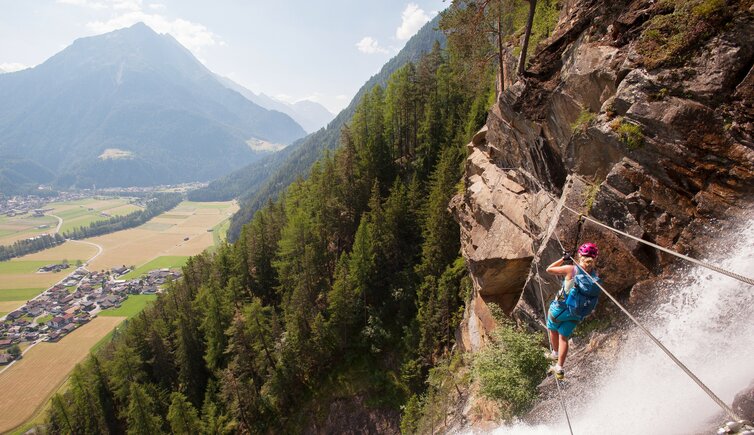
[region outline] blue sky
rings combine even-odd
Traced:
[[[286,0],[275,1],[243,0],[190,1],[184,0],[0,0],[0,69],[11,71],[40,64],[78,38],[103,33],[143,21],[159,33],[170,33],[189,49],[212,71],[231,78],[255,92],[261,92],[291,102],[307,98],[319,102],[335,113],[344,107],[363,83],[380,69],[424,23],[448,5],[444,0],[326,0],[322,1]]]

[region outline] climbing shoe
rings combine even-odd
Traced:
[[[558,364],[554,364],[549,370],[555,377],[555,378],[559,380],[563,380],[564,378],[564,371],[562,367]]]
[[[553,361],[557,361],[558,359],[558,354],[555,350],[549,352],[545,351],[545,357]]]

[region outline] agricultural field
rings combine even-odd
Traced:
[[[139,267],[159,257],[189,256],[197,254],[214,245],[213,228],[229,218],[239,208],[235,202],[202,203],[198,202],[183,202],[178,206],[138,227],[85,240],[101,246],[105,251],[88,265],[89,270],[99,270],[123,265]]]
[[[13,393],[0,395],[0,428],[0,432],[6,432],[22,424],[34,415],[38,408],[44,406],[49,398],[65,381],[72,368],[87,356],[90,349],[125,318],[119,317],[98,317],[77,329],[57,343],[40,343],[29,350],[19,362],[0,373],[0,391]]]
[[[61,280],[75,269],[77,262],[83,263],[99,251],[96,247],[81,243],[68,241],[63,244],[50,249],[0,263],[0,312],[5,313],[12,311],[21,306],[27,301]],[[40,267],[49,264],[62,262],[67,260],[72,267],[61,272],[55,273],[36,273]]]
[[[141,312],[148,304],[157,299],[157,295],[130,295],[127,300],[123,302],[121,306],[117,308],[113,308],[102,311],[98,314],[101,317],[119,317],[127,319],[133,317]]]
[[[28,214],[24,215],[11,217],[5,216],[0,216],[0,245],[11,245],[16,241],[28,238],[45,233],[53,233],[58,223],[57,219],[51,216],[34,217]]]
[[[53,208],[42,217],[35,217],[30,214],[11,217],[5,216],[0,216],[0,245],[9,245],[16,241],[47,233],[55,233],[59,222],[55,215],[63,220],[59,231],[63,233],[71,229],[81,226],[86,226],[93,222],[107,219],[111,216],[124,215],[140,209],[140,207],[130,204],[128,198],[109,198],[103,199],[90,198],[81,200],[58,202],[54,202],[46,205],[45,208]]]
[[[161,268],[183,266],[189,257],[215,245],[214,234],[220,228],[227,228],[226,221],[239,208],[235,202],[212,203],[183,202],[177,207],[136,228],[77,241],[68,241],[62,245],[0,264],[0,312],[11,311],[72,272],[73,268],[57,273],[40,274],[35,272],[40,265],[59,262],[64,259],[74,266],[79,259],[90,270],[106,270],[120,265],[137,266],[135,274]],[[157,296],[138,295],[129,297],[119,308],[101,312],[97,318],[63,338],[59,343],[42,343],[32,348],[22,359],[0,375],[0,391],[19,391],[19,394],[7,394],[0,398],[0,433],[38,420],[51,395],[63,385],[72,368],[96,345],[105,343],[109,334],[124,319],[137,314]],[[80,205],[100,207],[108,204],[87,202],[83,204],[68,204],[59,212],[72,221],[85,214],[80,214]],[[33,377],[33,381],[24,384],[23,379]],[[17,297],[18,301],[6,301]]]
[[[187,256],[160,256],[140,266],[123,276],[121,279],[132,279],[137,278],[146,273],[152,270],[166,268],[179,268],[186,264],[189,257]]]
[[[37,217],[27,214],[16,216],[0,216],[0,245],[9,245],[18,240],[26,239],[43,234],[52,234],[57,232],[58,222],[58,217],[63,220],[59,231],[63,233],[74,228],[88,225],[93,222],[107,219],[111,216],[118,216],[127,214],[142,208],[129,203],[130,198],[112,198],[100,199],[91,198],[73,201],[55,202],[48,204],[44,208],[52,208],[43,216]]]
[[[127,198],[93,199],[78,201],[72,201],[48,204],[47,208],[54,208],[48,214],[60,217],[64,221],[59,232],[64,233],[75,228],[88,225],[93,222],[109,219],[109,217],[123,215],[142,209],[140,207],[130,204]]]

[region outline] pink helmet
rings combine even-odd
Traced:
[[[579,247],[578,252],[581,256],[596,258],[599,252],[597,247],[594,243],[588,242],[583,244]]]

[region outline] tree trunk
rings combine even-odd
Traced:
[[[525,33],[518,65],[518,74],[522,76],[525,72],[526,60],[529,42],[531,34],[533,23],[536,7],[536,0],[527,0],[529,3],[529,11]]]
[[[507,70],[504,63],[503,50],[503,34],[502,17],[502,13],[498,14],[497,29],[497,39],[498,51],[499,73],[498,77],[499,83],[499,89],[498,97],[504,92],[505,88],[505,82]]]

